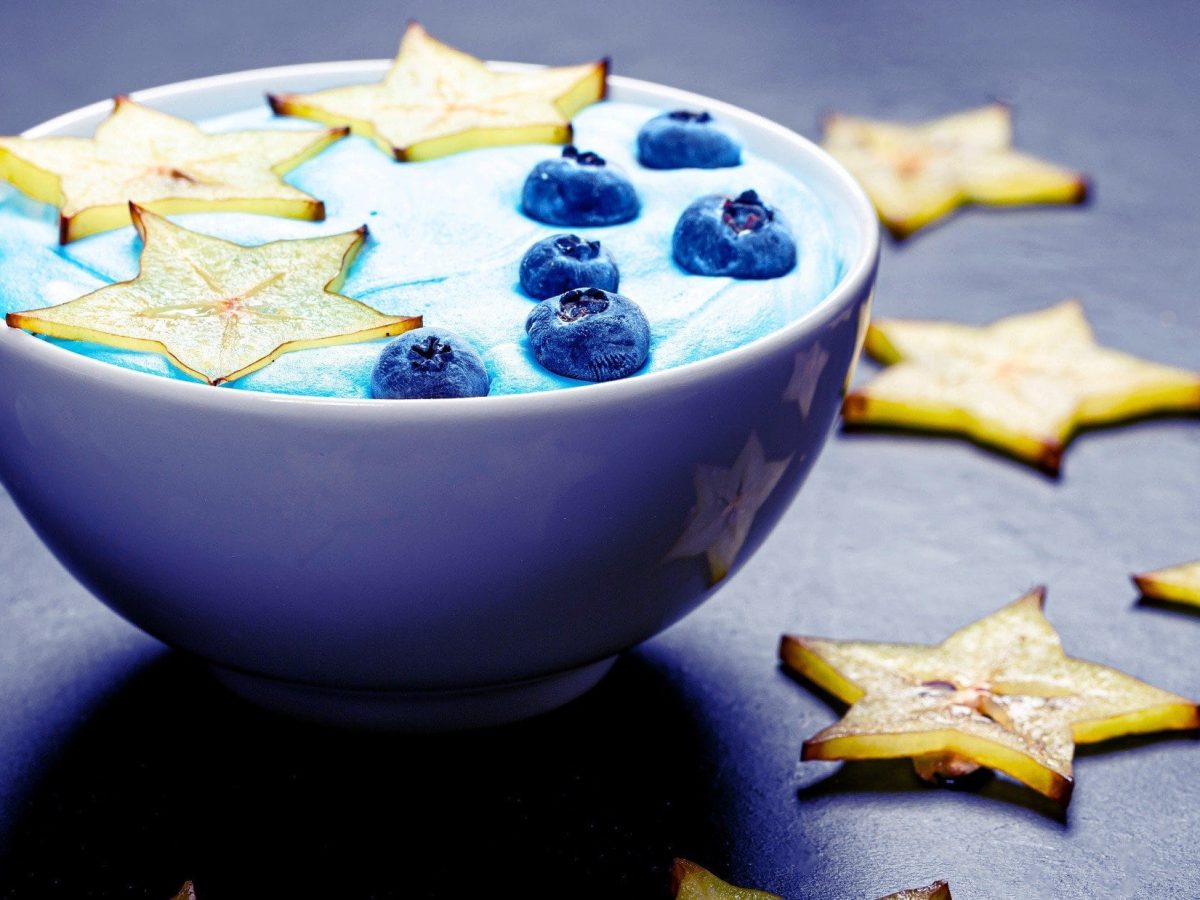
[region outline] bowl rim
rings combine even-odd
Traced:
[[[161,401],[225,405],[245,412],[258,408],[280,412],[290,409],[336,408],[347,412],[372,409],[372,414],[385,417],[465,415],[531,413],[549,408],[575,408],[580,401],[626,403],[645,393],[691,384],[778,351],[843,313],[866,291],[874,275],[880,252],[879,218],[862,188],[849,172],[820,146],[791,129],[741,107],[700,94],[641,79],[608,74],[608,86],[650,93],[682,107],[700,106],[779,137],[821,168],[841,194],[863,236],[858,256],[849,261],[835,287],[811,309],[785,326],[740,346],[672,368],[628,378],[552,390],[480,397],[424,400],[418,403],[383,402],[373,398],[324,397],[246,390],[217,390],[198,381],[177,379],[121,367],[55,345],[15,327],[0,327],[0,342],[30,359],[60,369],[77,369],[79,375],[113,383],[113,387],[148,394]],[[286,80],[327,74],[336,77],[350,75],[381,76],[393,60],[373,59],[296,64],[250,69],[174,82],[129,93],[132,99],[150,104],[265,79]],[[24,138],[49,136],[111,110],[111,100],[102,100],[68,111],[21,132]],[[544,68],[533,64],[489,60],[487,65],[497,71],[521,72]]]

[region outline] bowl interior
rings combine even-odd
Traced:
[[[853,298],[869,276],[878,252],[878,231],[875,215],[865,196],[853,179],[821,149],[789,129],[741,109],[689,92],[619,76],[609,76],[609,97],[661,108],[706,108],[734,124],[757,155],[796,174],[825,203],[839,244],[843,272],[837,286],[822,301],[788,326],[715,356],[636,378],[585,386],[589,393],[602,392],[620,403],[641,392],[669,388],[719,368],[748,362],[755,354],[776,347],[832,318]],[[139,101],[189,119],[201,119],[262,104],[267,91],[304,92],[334,86],[379,80],[390,64],[386,59],[297,65],[219,75],[135,92],[132,96]],[[137,389],[153,392],[205,390],[205,402],[240,404],[268,401],[307,404],[357,404],[372,408],[375,414],[410,415],[411,404],[379,404],[367,399],[297,396],[245,391],[212,391],[202,384],[150,376],[69,352],[12,329],[0,329],[0,339],[37,344],[21,348],[28,353],[65,355],[93,376],[130,382],[127,387],[151,378],[151,384],[137,384]],[[90,136],[111,110],[111,102],[102,101],[59,116],[25,132],[28,137],[55,135]],[[564,390],[455,401],[452,408],[459,415],[467,413],[466,406],[487,402],[493,412],[511,413],[514,405],[537,404],[543,408],[564,403]],[[420,405],[422,415],[436,414],[448,401],[427,401]],[[533,67],[512,63],[491,63],[498,70],[516,71]]]

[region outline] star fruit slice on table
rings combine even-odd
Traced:
[[[1042,612],[1045,590],[1039,587],[1003,609],[957,631],[938,646],[831,640],[785,635],[779,648],[783,664],[851,706],[842,719],[804,743],[802,760],[842,760],[912,758],[920,776],[931,781],[938,776],[961,777],[982,766],[998,770],[1065,806],[1073,788],[1072,759],[1076,743],[1092,743],[1125,735],[1200,728],[1200,710],[1192,701],[1149,685],[1110,667],[1066,656],[1058,636]]]
[[[1012,205],[1081,203],[1089,191],[1087,176],[1012,149],[1012,113],[1007,104],[994,103],[916,125],[833,114],[825,119],[822,145],[858,179],[878,211],[881,221],[899,240],[966,204]]]
[[[401,42],[399,54],[382,82],[331,88],[307,94],[270,95],[268,99],[276,113],[301,117],[325,123],[349,126],[354,133],[368,138],[399,161],[424,160],[482,147],[530,143],[569,143],[572,137],[571,118],[584,107],[605,97],[608,61],[519,72],[494,72],[481,60],[433,39],[417,22],[410,22]]]
[[[422,324],[420,317],[391,316],[337,293],[366,236],[366,228],[331,236],[244,246],[188,230],[131,203],[132,219],[143,241],[139,275],[134,280],[112,284],[60,305],[8,314],[8,325],[56,338],[91,341],[115,347],[161,353],[190,376],[210,384],[227,383],[263,367],[287,351],[356,342],[403,333]]]
[[[947,881],[940,880],[924,887],[904,890],[887,895],[879,900],[953,900]]]
[[[280,177],[349,133],[345,127],[314,131],[258,130],[208,134],[189,121],[144,106],[126,97],[116,97],[112,114],[98,126],[93,137],[0,137],[0,177],[32,198],[60,208],[60,244],[130,224],[129,201],[164,215],[194,212],[246,212],[317,221],[324,219],[324,203],[284,182]]]
[[[1043,310],[1004,318],[984,327],[943,322],[879,319],[869,326],[865,348],[870,355],[889,367],[871,381],[847,395],[843,405],[843,421],[850,426],[884,426],[961,435],[1055,474],[1059,470],[1064,447],[1079,428],[1110,424],[1139,416],[1200,411],[1200,373],[1158,364],[1098,345],[1078,301],[1069,300]]]
[[[672,890],[675,900],[783,900],[779,895],[759,890],[737,887],[721,879],[697,864],[685,859],[678,858],[673,861],[672,874]]]
[[[672,890],[676,900],[783,900],[778,895],[760,890],[737,887],[726,882],[697,864],[685,859],[676,858],[673,863],[672,876]],[[945,881],[938,881],[926,887],[901,891],[887,895],[879,900],[952,900],[948,885]]]
[[[1200,560],[1193,561],[1151,571],[1132,576],[1133,581],[1144,597],[1154,599],[1200,606]]]

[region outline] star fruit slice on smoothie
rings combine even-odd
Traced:
[[[1132,576],[1133,581],[1144,597],[1154,599],[1200,606],[1200,560],[1193,561],[1151,571]]]
[[[783,900],[778,895],[759,890],[737,887],[726,882],[697,864],[685,859],[676,858],[672,868],[672,889],[675,900]]]
[[[7,315],[8,325],[56,338],[91,341],[115,347],[161,353],[190,376],[210,384],[230,382],[263,367],[287,351],[356,342],[403,333],[422,324],[420,317],[390,316],[337,293],[366,236],[366,228],[331,236],[244,246],[194,232],[132,204],[132,219],[143,241],[139,275],[134,280],[112,284],[60,305]]]
[[[982,327],[954,323],[880,319],[869,325],[866,352],[889,368],[845,398],[842,413],[846,425],[892,427],[961,435],[1055,474],[1059,470],[1064,447],[1079,428],[1110,424],[1139,416],[1200,411],[1200,373],[1154,363],[1098,345],[1077,301],[1069,300],[1043,310],[1004,318]]]
[[[97,127],[94,137],[0,137],[0,177],[34,199],[60,208],[60,244],[130,224],[129,201],[164,215],[197,212],[246,212],[317,221],[324,219],[323,203],[283,181],[281,176],[317,154],[349,132],[344,127],[315,131],[259,130],[209,134],[188,121],[142,105],[126,97],[116,97],[112,114]]]
[[[916,125],[833,114],[825,120],[823,146],[858,179],[879,213],[881,221],[898,240],[966,204],[1011,205],[1080,203],[1088,196],[1088,179],[1082,174],[1012,149],[1012,114],[1007,104],[995,103]]]
[[[1005,608],[957,631],[938,646],[831,640],[784,635],[779,653],[786,666],[851,706],[841,720],[805,742],[801,759],[844,760],[911,758],[922,778],[961,777],[982,766],[998,770],[1065,806],[1073,788],[1072,760],[1075,744],[1101,741],[1125,735],[1200,728],[1200,710],[1192,701],[1149,685],[1109,667],[1065,656],[1059,637],[1042,613],[1045,591],[1039,587]]]
[[[605,97],[608,61],[519,72],[494,72],[481,60],[433,39],[417,22],[410,22],[401,42],[399,54],[382,82],[331,88],[312,93],[272,95],[268,98],[275,112],[350,127],[354,133],[369,138],[385,152],[401,161],[429,159],[483,147],[531,143],[569,143],[572,137],[571,118],[584,107]]]

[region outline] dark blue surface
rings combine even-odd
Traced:
[[[0,502],[0,897],[169,897],[185,877],[195,877],[201,900],[262,897],[479,897],[508,884],[533,897],[665,897],[670,856],[686,855],[736,880],[796,897],[866,898],[944,876],[959,898],[1200,897],[1200,746],[1189,736],[1121,741],[1080,752],[1074,800],[1066,819],[1026,789],[995,779],[977,795],[924,789],[902,764],[798,764],[799,745],[836,715],[824,700],[777,670],[775,649],[780,632],[931,642],[1045,581],[1049,615],[1072,653],[1117,666],[1165,688],[1200,697],[1200,615],[1136,604],[1127,573],[1200,556],[1200,419],[1086,433],[1069,449],[1059,482],[953,440],[854,434],[833,439],[799,499],[758,554],[711,603],[631,656],[587,699],[541,720],[488,733],[419,739],[319,731],[264,717],[228,698],[198,669],[117,619],[64,574],[6,499]],[[1178,365],[1200,366],[1200,238],[1195,4],[922,2],[821,4],[469,3],[100,2],[87,6],[7,0],[0,42],[0,133],[11,133],[104,95],[216,72],[310,60],[391,56],[406,17],[414,14],[435,34],[483,56],[567,64],[611,53],[615,72],[677,85],[745,106],[812,136],[822,109],[922,119],[1000,97],[1015,103],[1019,146],[1091,173],[1096,197],[1087,208],[967,213],[902,245],[885,247],[876,308],[883,314],[984,321],[1079,295],[1103,343]]]

